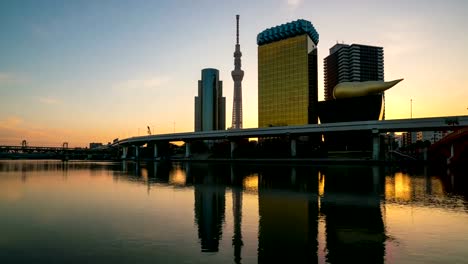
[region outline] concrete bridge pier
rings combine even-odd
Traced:
[[[122,154],[121,159],[123,159],[123,160],[127,158],[128,152],[128,148],[127,146],[123,146],[122,149]]]
[[[294,138],[292,138],[290,144],[291,142],[291,157],[296,157],[297,153],[296,139]]]
[[[135,160],[138,160],[139,158],[139,146],[137,145],[132,146],[134,147],[135,151]]]
[[[185,154],[185,158],[189,158],[191,155],[190,144],[192,143],[188,142],[185,142],[185,147],[186,149]]]
[[[297,175],[296,171],[296,167],[292,166],[294,167],[291,167],[291,184],[294,185],[296,184],[296,179]]]
[[[381,175],[380,172],[380,168],[378,166],[374,166],[372,167],[373,185],[373,190],[374,194],[378,194],[379,193],[380,185],[380,179]]]
[[[157,143],[155,143],[153,144],[154,148],[153,153],[153,157],[154,159],[158,159],[159,157],[158,152],[158,148]]]
[[[157,178],[158,164],[157,162],[153,162],[153,177],[156,178]]]
[[[373,160],[379,160],[380,156],[380,134],[378,130],[379,129],[372,129],[373,146],[372,157]]]
[[[450,157],[447,158],[447,160],[446,164],[449,165],[450,165],[451,161],[451,160],[454,156],[455,152],[454,151],[454,146],[453,142],[450,146]]]
[[[230,157],[233,158],[234,158],[234,152],[237,147],[237,143],[234,141],[230,141]]]

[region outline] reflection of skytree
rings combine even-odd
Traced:
[[[234,83],[234,96],[232,118],[232,129],[240,129],[243,127],[242,118],[242,80],[245,72],[241,70],[241,58],[242,54],[240,50],[239,37],[239,15],[236,15],[237,27],[236,26],[237,31],[236,36],[236,42],[234,55],[235,61],[234,59],[235,69],[231,73]]]
[[[222,225],[224,220],[225,210],[225,187],[217,186],[214,182],[214,176],[209,172],[204,171],[205,175],[202,180],[202,183],[194,184],[195,204],[195,220],[198,226],[198,234],[201,244],[202,252],[217,252],[219,249],[219,241],[222,235]],[[192,169],[192,174],[195,174],[194,169]]]
[[[241,263],[241,251],[243,244],[241,231],[242,231],[241,225],[242,221],[242,194],[243,196],[242,189],[242,182],[240,182],[240,187],[238,182],[236,181],[237,179],[234,174],[234,171],[231,164],[231,176],[233,188],[232,187],[233,210],[233,214],[234,226],[233,230],[234,232],[232,240],[232,244],[234,248],[234,263]]]

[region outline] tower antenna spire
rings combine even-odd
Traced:
[[[234,92],[233,105],[232,120],[232,124],[231,129],[243,129],[242,114],[242,80],[245,72],[241,68],[241,58],[242,54],[240,50],[239,39],[239,19],[240,15],[236,15],[236,42],[234,56],[234,69],[231,73],[234,83]]]
[[[239,17],[241,16],[237,15],[236,16],[236,44],[239,44]]]

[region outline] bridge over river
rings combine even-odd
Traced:
[[[296,145],[297,138],[301,136],[321,135],[338,132],[342,133],[363,131],[364,132],[371,132],[373,136],[372,159],[377,161],[380,156],[380,135],[387,132],[433,131],[444,130],[456,130],[461,128],[468,127],[468,116],[449,116],[447,117],[435,117],[403,119],[376,121],[365,121],[334,123],[316,124],[297,126],[291,126],[243,129],[191,132],[140,136],[123,139],[113,143],[112,146],[117,146],[122,147],[122,159],[126,159],[129,147],[135,148],[135,158],[139,157],[139,148],[144,145],[154,148],[153,157],[158,159],[158,144],[163,142],[180,141],[185,142],[185,157],[188,158],[192,155],[190,149],[191,142],[199,140],[226,140],[230,141],[231,158],[236,147],[238,140],[249,138],[287,137],[290,139],[291,151],[291,157],[296,157],[297,150]]]

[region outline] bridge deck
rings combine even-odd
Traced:
[[[194,132],[177,133],[143,136],[127,138],[114,143],[113,145],[142,145],[150,142],[163,141],[186,141],[197,140],[220,139],[249,138],[268,137],[283,136],[287,135],[292,136],[297,136],[322,133],[344,132],[357,131],[392,132],[452,130],[459,127],[468,127],[468,116],[451,116],[449,117],[439,117],[421,118],[373,121],[348,122],[293,126],[257,128]]]

